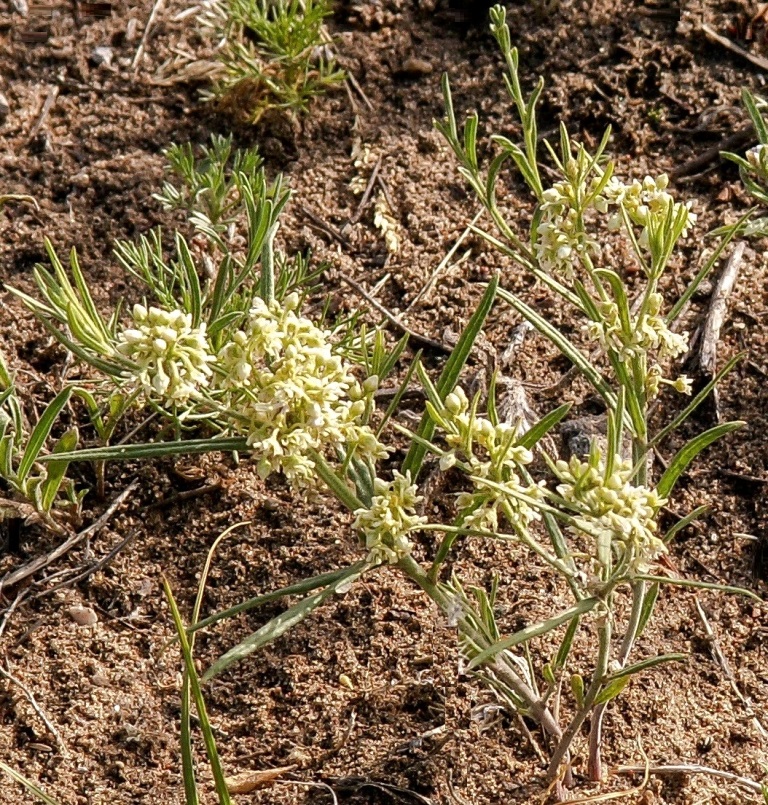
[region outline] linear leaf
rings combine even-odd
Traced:
[[[368,567],[366,562],[361,568],[359,563],[348,568],[337,580],[321,591],[305,598],[290,607],[284,612],[272,619],[258,630],[219,658],[203,675],[203,681],[208,681],[234,663],[246,657],[276,639],[302,621],[329,598],[355,581]]]
[[[681,653],[670,653],[661,655],[643,660],[626,667],[610,675],[607,681],[611,682],[625,677],[634,675],[667,662],[679,662],[687,659],[688,655]]]
[[[744,425],[744,421],[733,421],[716,426],[698,435],[685,444],[674,457],[658,483],[657,490],[660,496],[664,498],[668,497],[678,479],[700,452],[719,439]]]
[[[44,445],[59,414],[69,400],[72,393],[72,387],[66,387],[47,406],[31,434],[19,466],[18,473],[19,482],[23,484]],[[62,459],[61,455],[55,458]]]

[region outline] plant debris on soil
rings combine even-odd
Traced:
[[[262,482],[251,465],[215,454],[202,459],[109,465],[106,501],[87,497],[83,524],[94,521],[135,478],[139,486],[101,530],[31,579],[1,590],[0,612],[0,757],[66,805],[183,803],[178,736],[181,664],[160,582],[164,574],[188,616],[208,549],[227,525],[248,521],[224,540],[215,557],[203,609],[207,613],[354,560],[358,551],[348,516],[326,500],[301,502],[279,481]],[[258,145],[271,173],[284,172],[294,194],[278,236],[287,252],[310,249],[316,262],[328,262],[324,285],[339,310],[370,307],[340,279],[349,276],[417,333],[446,344],[467,320],[493,271],[501,270],[503,283],[568,328],[566,315],[516,267],[471,234],[437,276],[436,268],[479,210],[431,123],[443,114],[438,78],[449,72],[457,113],[478,109],[482,131],[515,135],[496,47],[473,3],[346,0],[328,22],[342,64],[358,85],[315,100],[309,115],[294,123],[278,118],[234,132],[237,146]],[[546,800],[542,765],[525,736],[484,687],[461,671],[454,631],[399,574],[384,570],[331,602],[293,631],[216,680],[207,689],[208,704],[227,775],[257,782],[239,803],[313,803],[347,802],[522,803]],[[151,197],[162,185],[165,147],[230,131],[224,114],[200,102],[191,59],[211,59],[211,44],[180,0],[159,4],[146,34],[153,3],[129,4],[56,6],[45,12],[14,0],[1,11],[0,192],[34,197],[7,203],[1,212],[0,280],[31,293],[33,265],[46,261],[42,238],[49,236],[62,257],[75,246],[99,305],[138,301],[141,290],[110,253],[115,239],[187,225]],[[611,125],[611,147],[626,178],[669,172],[676,196],[693,199],[700,223],[677,259],[680,289],[693,274],[706,230],[733,221],[750,206],[735,169],[712,150],[749,123],[739,101],[742,87],[762,92],[767,76],[744,53],[768,59],[765,18],[756,4],[735,0],[632,2],[623,0],[540,2],[508,4],[510,28],[529,82],[545,77],[539,130],[551,139],[561,119],[575,138],[593,146]],[[768,763],[768,624],[765,607],[743,597],[667,588],[656,618],[638,645],[638,657],[671,651],[687,653],[684,664],[662,665],[634,681],[607,713],[605,766],[699,764],[761,781]],[[767,593],[768,378],[768,254],[755,239],[748,243],[718,347],[719,365],[743,350],[747,355],[720,387],[720,416],[747,424],[697,461],[684,480],[678,506],[712,505],[700,524],[680,534],[669,557],[678,575]],[[23,388],[36,399],[47,400],[68,372],[64,353],[14,296],[1,293],[0,344]],[[668,805],[759,802],[760,795],[709,774],[654,776],[637,790],[643,774],[587,785],[583,741],[573,762],[580,795],[625,791],[616,802]],[[498,572],[507,583],[500,616],[511,632],[547,613],[555,587],[506,546],[476,541],[461,556],[462,573],[481,582]],[[512,369],[540,414],[569,398],[580,415],[591,412],[578,383],[551,390],[568,368],[539,337],[528,335]],[[397,227],[399,249],[393,252],[349,185],[357,173],[352,152],[368,145]],[[61,539],[32,526],[1,535],[0,577],[55,548]],[[203,667],[281,608],[276,605],[199,634],[195,651]],[[532,205],[521,181],[509,173],[501,200],[510,220],[527,225]],[[500,304],[488,320],[487,339],[502,351],[519,319]],[[20,801],[18,784],[0,776],[0,803]],[[706,313],[708,298],[701,294],[689,316],[694,327]],[[83,573],[131,535],[123,548],[91,573]],[[741,48],[742,53],[712,40],[703,25]],[[427,346],[426,361],[437,368],[444,356]],[[714,412],[703,410],[700,425],[711,426]]]

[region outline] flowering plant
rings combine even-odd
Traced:
[[[296,602],[212,663],[201,679],[207,681],[281,634],[363,576],[386,564],[405,574],[436,604],[456,631],[465,669],[481,676],[513,713],[535,720],[550,746],[547,781],[561,792],[573,781],[570,752],[586,721],[590,722],[589,774],[599,780],[604,710],[637,673],[685,657],[677,652],[629,661],[664,584],[744,591],[666,575],[658,566],[674,535],[704,511],[700,506],[665,532],[659,518],[679,479],[700,451],[742,423],[722,423],[693,438],[657,472],[653,451],[697,408],[734,361],[693,395],[692,383],[673,364],[687,350],[687,337],[678,324],[683,308],[736,233],[729,231],[676,302],[666,303],[664,277],[677,244],[697,223],[690,204],[674,200],[664,175],[621,183],[606,155],[608,133],[593,155],[561,130],[559,151],[544,142],[558,179],[546,189],[541,179],[536,107],[541,85],[525,98],[502,7],[492,9],[492,28],[507,63],[506,83],[522,124],[523,144],[493,136],[499,152],[485,168],[477,157],[478,116],[470,115],[460,137],[447,78],[442,82],[447,116],[438,125],[497,232],[478,231],[487,242],[513,259],[584,323],[572,340],[493,276],[435,382],[415,356],[385,413],[376,412],[374,393],[392,372],[406,347],[405,339],[388,350],[382,332],[355,331],[354,321],[334,330],[302,313],[301,288],[293,292],[289,263],[276,257],[273,241],[285,195],[280,185],[241,177],[227,190],[244,198],[245,235],[240,244],[216,214],[196,230],[208,239],[203,253],[220,259],[217,269],[202,282],[187,241],[177,235],[175,261],[164,261],[158,240],[120,249],[121,258],[151,289],[159,304],[134,307],[134,321],[120,331],[117,313],[106,323],[98,316],[76,272],[74,286],[57,270],[58,285],[39,275],[46,303],[23,298],[77,355],[177,418],[202,417],[217,433],[207,438],[59,453],[58,461],[95,460],[226,450],[251,453],[263,478],[277,471],[302,492],[328,490],[349,510],[362,554],[353,565],[303,581],[192,623],[180,640],[235,614],[282,597],[299,596]],[[558,456],[552,437],[573,406],[562,403],[535,422],[518,415],[505,397],[515,382],[497,372],[471,397],[462,384],[463,372],[490,312],[498,301],[508,305],[571,362],[603,403],[605,437],[572,456]],[[499,586],[466,588],[455,572],[454,558],[466,539],[489,539],[505,544],[555,574],[570,604],[539,622],[506,636],[494,605]],[[536,199],[527,233],[519,234],[497,203],[496,186],[506,161],[513,161]],[[425,505],[427,455],[455,493],[450,522],[433,522]],[[656,433],[650,432],[650,407],[665,386],[686,396],[683,409]],[[415,429],[398,420],[399,403],[414,377],[419,378],[427,404]],[[595,656],[588,681],[568,665],[577,633],[586,634]],[[387,440],[397,433],[409,437],[407,454],[396,466]],[[632,256],[637,282],[630,282],[617,257],[617,242]],[[557,638],[557,650],[549,654],[534,641]],[[73,340],[56,325],[69,326]]]

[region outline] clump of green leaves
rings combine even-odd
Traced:
[[[66,533],[68,525],[77,521],[85,491],[76,491],[73,482],[65,476],[70,462],[57,459],[57,455],[75,450],[78,444],[78,428],[73,426],[67,430],[49,446],[52,431],[62,411],[71,399],[72,387],[65,388],[51,401],[37,417],[33,425],[29,424],[18,389],[4,359],[0,353],[0,481],[9,489],[0,499],[0,520],[13,518],[40,522],[58,533]],[[52,459],[43,465],[39,459],[48,453]]]
[[[222,41],[218,55],[222,69],[210,96],[220,100],[225,108],[239,120],[255,124],[270,110],[284,110],[293,115],[307,111],[310,100],[344,79],[344,72],[338,68],[323,32],[323,21],[332,11],[330,0],[217,0],[209,8],[204,19]]]

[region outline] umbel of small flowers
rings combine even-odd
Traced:
[[[211,366],[217,358],[211,353],[205,322],[193,328],[191,315],[180,310],[169,311],[137,304],[132,310],[132,323],[119,333],[115,349],[118,354],[135,364],[136,368],[126,372],[126,379],[139,387],[147,397],[171,408],[184,408],[200,396],[201,390],[208,386],[213,373]]]
[[[633,471],[632,463],[616,456],[608,462],[594,441],[587,461],[574,456],[567,462],[560,460],[553,464],[559,483],[556,488],[566,508],[575,513],[571,531],[585,533],[595,539],[594,560],[603,568],[613,562],[629,576],[639,572],[646,572],[654,559],[667,550],[665,544],[657,535],[657,520],[659,509],[668,502],[653,489],[632,483]]]
[[[355,517],[354,527],[362,532],[365,538],[365,545],[369,552],[368,559],[371,564],[395,563],[411,552],[412,546],[406,535],[411,531],[416,530],[427,522],[427,518],[416,513],[416,506],[424,499],[417,492],[417,486],[411,483],[410,473],[403,475],[395,470],[392,482],[388,482],[378,478],[374,481],[374,494],[369,507],[357,509],[354,513]]]
[[[472,482],[473,490],[459,494],[456,503],[464,528],[494,533],[499,531],[500,509],[507,520],[517,529],[525,529],[541,516],[534,507],[536,502],[543,499],[543,482],[539,484],[524,482],[521,476],[522,469],[533,461],[533,455],[529,449],[518,444],[519,429],[517,425],[501,422],[494,425],[490,420],[477,414],[477,401],[471,404],[462,388],[458,386],[446,398],[443,409],[439,411],[430,403],[430,413],[443,429],[446,442],[450,449],[441,456],[440,469],[446,470],[460,462]]]
[[[354,451],[359,458],[374,460],[386,457],[387,451],[367,425],[362,422],[370,398],[379,382],[374,376],[360,384],[334,345],[331,334],[298,313],[299,297],[294,292],[281,301],[266,302],[257,298],[243,328],[235,333],[217,356],[215,385],[222,393],[220,403],[233,431],[244,435],[258,457],[258,471],[264,478],[276,471],[282,471],[290,482],[298,486],[313,485],[316,480],[313,452]]]
[[[595,176],[588,176],[592,170],[599,170],[583,148],[579,147],[575,158],[567,160],[564,169],[565,179],[543,192],[540,206],[541,218],[535,228],[536,239],[534,245],[535,254],[542,269],[553,274],[559,274],[568,280],[573,280],[581,269],[600,256],[601,249],[595,237],[586,230],[585,219],[586,215],[605,216],[605,224],[609,230],[618,230],[625,224],[624,213],[632,224],[641,228],[637,242],[642,249],[649,249],[652,230],[669,217],[682,219],[681,235],[685,236],[696,221],[696,215],[690,210],[690,202],[685,204],[676,201],[666,189],[669,181],[665,173],[657,177],[646,176],[642,182],[635,180],[627,185],[608,173],[600,172]]]

